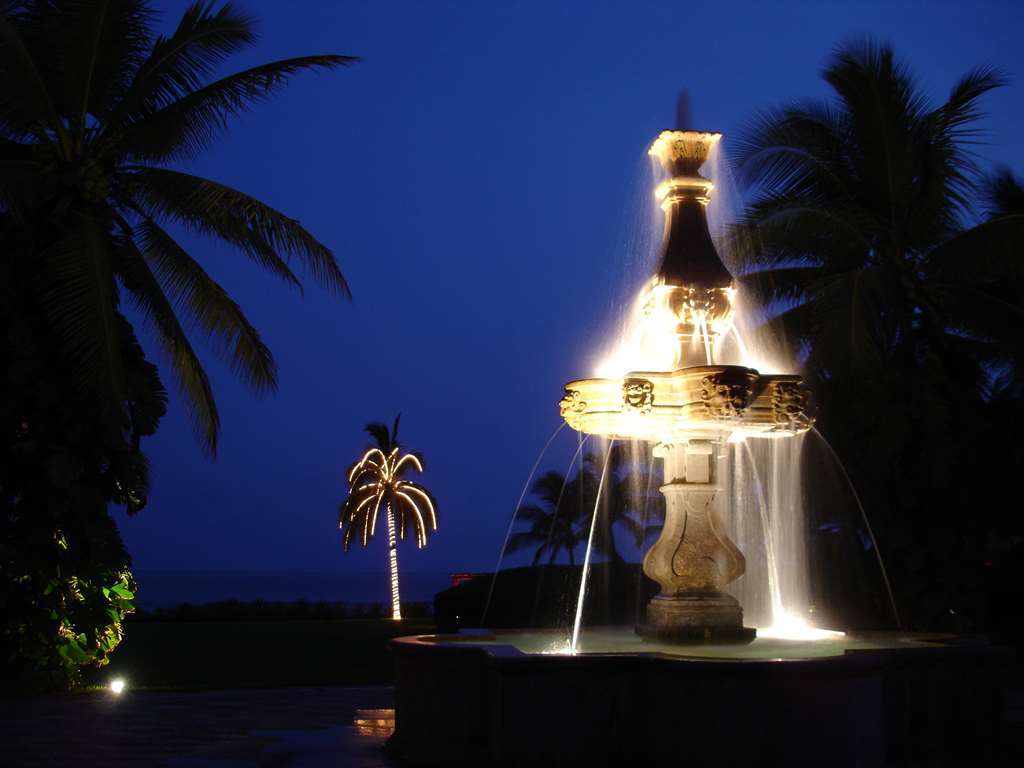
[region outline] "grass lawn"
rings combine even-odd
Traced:
[[[303,685],[382,684],[393,683],[393,668],[388,642],[392,637],[433,632],[433,622],[422,620],[344,619],[336,620],[261,621],[128,622],[125,627],[125,639],[108,666],[92,675],[90,682],[101,684],[113,677],[124,677],[132,688],[217,688]]]

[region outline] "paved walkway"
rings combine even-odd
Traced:
[[[181,692],[126,692],[119,696],[108,693],[0,701],[0,767],[11,768],[26,766],[61,766],[118,768],[132,766],[179,768],[385,768],[390,765],[381,749],[393,726],[393,695],[391,687],[322,687]],[[1020,765],[1024,755],[1024,688],[1009,690],[1003,757],[995,765]]]
[[[266,766],[296,768],[336,767],[379,768],[390,765],[380,749],[393,724],[391,687],[323,687],[218,691],[101,693],[2,701],[0,705],[0,765],[10,768],[25,766],[165,766],[169,768],[262,768]]]

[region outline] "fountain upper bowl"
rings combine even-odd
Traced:
[[[807,412],[810,396],[800,376],[788,374],[764,374],[743,366],[714,365],[689,367],[667,372],[655,371],[631,372],[619,379],[599,378],[580,379],[567,383],[560,407],[561,416],[572,428],[582,432],[611,438],[671,442],[703,435],[718,436],[724,433],[740,432],[770,436],[792,435],[807,430],[814,422]]]

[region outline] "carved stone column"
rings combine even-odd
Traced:
[[[742,626],[742,609],[737,601],[721,590],[745,572],[745,558],[724,531],[719,509],[724,492],[718,482],[717,440],[692,439],[684,443],[659,444],[653,453],[664,460],[664,484],[661,490],[666,499],[666,520],[659,537],[643,560],[644,572],[661,586],[661,592],[647,605],[645,622],[637,627],[638,634],[657,639],[694,642],[748,642],[754,639],[755,631]]]

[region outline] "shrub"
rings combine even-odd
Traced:
[[[34,691],[71,688],[81,682],[83,667],[104,667],[123,638],[122,620],[134,610],[135,584],[128,561],[114,524],[104,511],[102,521],[96,520],[68,529],[53,528],[30,520],[7,520],[2,556],[3,581],[2,608],[6,618],[2,636],[4,679],[12,689]]]

